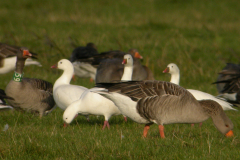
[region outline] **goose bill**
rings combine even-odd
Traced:
[[[164,73],[168,73],[169,71],[169,67],[168,67],[162,72]]]
[[[25,57],[26,56],[31,57],[33,55],[27,50],[23,50],[23,56]]]
[[[229,132],[224,135],[227,137],[233,137],[234,135],[232,130],[229,131]]]
[[[124,59],[122,62],[122,64],[127,64],[127,59]]]
[[[140,52],[135,52],[134,57],[139,59],[143,59],[143,57],[138,53]]]

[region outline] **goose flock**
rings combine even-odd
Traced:
[[[88,119],[88,115],[104,116],[105,120],[101,129],[110,128],[109,119],[115,115],[123,115],[126,122],[127,117],[138,123],[146,124],[143,131],[143,137],[146,137],[151,124],[157,124],[159,129],[160,137],[165,139],[164,128],[164,124],[181,123],[187,123],[192,124],[197,123],[201,123],[209,118],[211,118],[216,128],[227,137],[233,137],[233,123],[224,112],[227,110],[235,110],[232,103],[240,103],[240,66],[235,64],[228,63],[226,67],[220,72],[216,82],[219,95],[215,96],[205,92],[197,90],[184,88],[179,86],[180,76],[180,70],[176,64],[170,63],[163,72],[171,74],[171,78],[170,82],[161,81],[155,80],[153,73],[147,66],[141,64],[142,57],[136,49],[131,49],[127,52],[115,50],[98,53],[95,43],[88,43],[85,47],[81,46],[74,49],[69,60],[65,59],[59,60],[57,64],[50,67],[63,70],[62,75],[52,84],[42,79],[28,78],[23,77],[23,72],[24,66],[33,65],[42,66],[39,62],[31,59],[37,56],[25,47],[19,47],[6,44],[0,42],[0,75],[9,72],[15,69],[13,76],[4,90],[0,90],[0,109],[7,109],[21,110],[39,113],[40,118],[51,112],[57,107],[63,110],[63,115],[64,127],[71,123],[78,115],[84,115]],[[83,86],[69,84],[74,76],[84,78],[88,78],[96,83],[95,87],[90,89]]]

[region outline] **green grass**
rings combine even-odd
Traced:
[[[38,53],[39,60],[44,67],[30,66],[24,68],[25,77],[31,77],[44,79],[53,83],[63,72],[50,69],[50,66],[56,63],[63,58],[69,58],[73,48],[70,42],[70,37],[80,45],[85,45],[89,42],[95,42],[100,52],[112,49],[120,49],[126,51],[131,48],[137,48],[144,57],[143,64],[147,64],[153,71],[156,79],[169,81],[170,77],[162,73],[168,63],[175,62],[181,70],[181,86],[201,90],[217,96],[216,86],[211,84],[216,80],[219,71],[224,67],[227,62],[239,63],[240,53],[240,29],[240,2],[236,0],[218,0],[207,1],[187,0],[183,1],[177,0],[158,0],[129,1],[125,0],[117,1],[107,0],[103,1],[91,0],[67,0],[38,1],[26,0],[6,0],[0,2],[0,42],[21,46],[25,46]],[[141,159],[238,159],[240,143],[239,112],[225,111],[234,124],[234,138],[225,138],[220,132],[216,130],[211,120],[204,122],[201,129],[197,125],[193,128],[187,124],[175,124],[165,125],[166,139],[161,139],[156,125],[152,125],[147,138],[143,138],[142,134],[144,125],[136,123],[130,120],[125,124],[121,115],[110,119],[110,130],[101,130],[104,119],[100,117],[91,116],[88,123],[85,118],[80,116],[67,128],[63,128],[62,111],[57,109],[40,120],[35,114],[7,111],[0,113],[0,128],[9,123],[9,129],[5,132],[0,130],[0,158],[5,159]],[[12,77],[13,72],[1,76],[0,88],[4,89]],[[86,79],[78,79],[71,84],[83,85],[89,88],[95,86]]]

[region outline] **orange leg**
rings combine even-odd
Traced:
[[[159,130],[161,138],[165,138],[164,131],[164,126],[163,125],[159,125]]]
[[[150,128],[150,124],[146,124],[144,128],[143,135],[145,138],[147,135],[148,131]]]

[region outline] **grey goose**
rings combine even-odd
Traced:
[[[9,72],[15,69],[16,59],[17,53],[18,51],[21,47],[10,45],[4,43],[0,43],[0,74],[4,74]],[[41,67],[42,65],[37,61],[35,61],[30,58],[28,58],[25,63],[25,66],[32,65],[36,65]],[[36,54],[31,53],[33,54],[33,58],[35,58]]]
[[[22,48],[18,50],[17,54],[17,58],[15,71],[12,79],[8,84],[6,87],[5,91],[7,96],[14,98],[12,99],[7,99],[7,101],[10,105],[16,109],[23,110],[28,110],[34,112],[38,112],[41,118],[46,112],[47,112],[51,110],[54,106],[55,104],[53,97],[53,85],[50,83],[46,81],[40,79],[28,78],[23,78],[23,72],[24,64],[27,58],[31,57],[32,55],[27,49],[23,48]]]
[[[179,123],[199,123],[204,121],[211,117],[217,129],[223,134],[227,136],[233,136],[233,124],[229,118],[227,117],[222,108],[217,102],[211,100],[207,100],[197,101],[192,95],[192,94],[182,87],[175,84],[169,82],[157,81],[128,81],[130,82],[108,83],[100,83],[95,87],[99,87],[94,91],[111,100],[112,100],[122,113],[123,114],[138,123],[142,123],[146,124],[144,129],[143,136],[146,137],[148,132],[150,124],[156,123],[159,127],[160,134],[161,138],[165,138],[164,131],[164,124]]]

